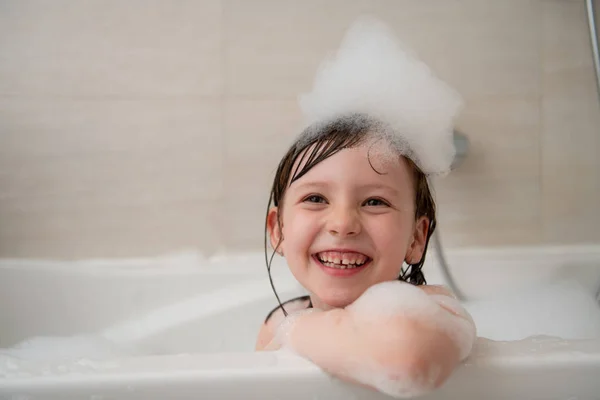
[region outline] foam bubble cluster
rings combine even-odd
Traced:
[[[453,143],[454,119],[462,104],[459,94],[434,75],[429,67],[396,40],[392,32],[383,23],[371,18],[361,18],[349,29],[336,55],[324,61],[317,74],[312,91],[300,96],[300,106],[304,114],[307,126],[328,122],[349,115],[366,115],[380,122],[386,137],[396,150],[414,161],[425,174],[432,175],[443,175],[449,172],[455,151]]]

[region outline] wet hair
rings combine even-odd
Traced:
[[[345,149],[354,148],[366,143],[370,139],[378,137],[381,132],[385,138],[386,132],[379,131],[381,124],[368,116],[354,114],[340,117],[328,122],[313,125],[306,128],[295,142],[289,149],[280,162],[275,175],[268,203],[267,214],[272,206],[281,208],[287,188],[295,181],[301,178],[319,163]],[[410,158],[406,158],[408,166],[411,170],[415,194],[415,220],[421,217],[428,217],[429,225],[423,255],[417,263],[403,267],[398,279],[414,285],[425,285],[426,281],[422,270],[429,241],[436,227],[436,208],[426,175],[421,170]],[[265,240],[264,247],[267,269],[271,286],[281,309],[287,314],[276,291],[271,274],[271,264],[283,238],[277,244],[272,254],[268,256],[268,227],[266,222],[265,229]],[[280,213],[279,211],[277,223],[281,229]],[[370,167],[380,174],[374,167],[369,158]]]

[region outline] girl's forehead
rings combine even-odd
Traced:
[[[343,149],[312,167],[307,173],[294,182],[311,181],[326,181],[368,184],[369,183],[380,183],[403,189],[405,184],[411,184],[410,168],[405,158],[400,155],[395,151],[390,149],[383,144],[375,143],[367,143],[351,148]],[[307,161],[300,156],[294,165],[293,172],[301,171]]]

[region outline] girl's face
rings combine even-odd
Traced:
[[[272,208],[268,216],[268,227],[273,248],[282,239],[279,248],[283,253],[294,276],[311,294],[314,307],[324,309],[345,307],[354,301],[370,286],[385,281],[396,280],[400,275],[403,262],[416,263],[422,258],[428,227],[428,220],[424,216],[415,222],[415,196],[410,168],[403,157],[395,157],[386,161],[371,156],[369,164],[368,144],[355,148],[342,150],[313,167],[309,172],[288,187],[280,209]]]

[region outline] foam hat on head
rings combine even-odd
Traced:
[[[463,105],[460,95],[443,81],[436,77],[428,66],[418,59],[415,54],[400,44],[386,25],[372,17],[363,17],[356,21],[347,32],[336,54],[326,59],[319,68],[311,91],[300,96],[299,101],[307,127],[315,124],[326,123],[342,116],[355,115],[366,115],[380,122],[386,137],[397,151],[409,158],[427,175],[444,175],[449,172],[455,153],[453,142],[454,120]]]

